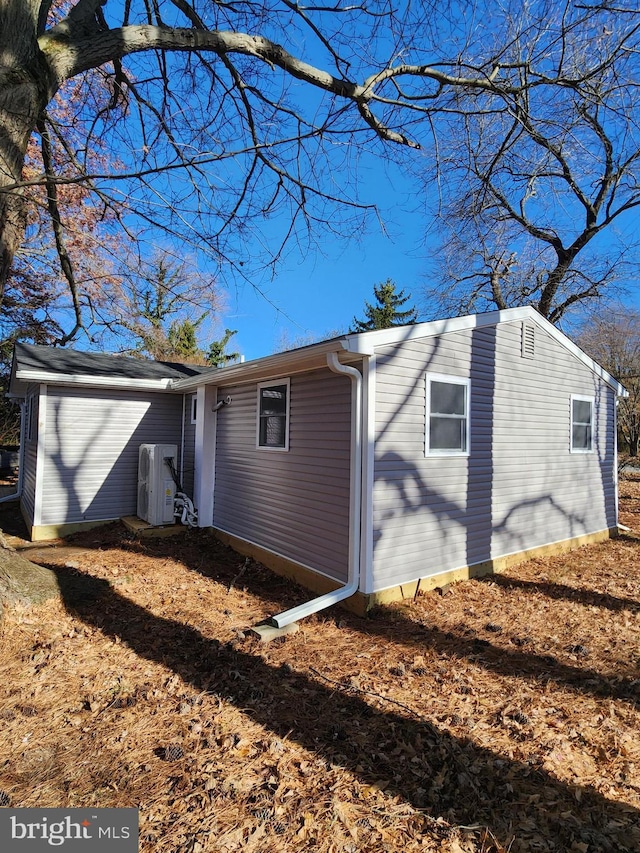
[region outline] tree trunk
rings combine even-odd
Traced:
[[[0,621],[2,618],[4,606],[16,603],[25,604],[37,604],[60,595],[60,591],[56,575],[50,570],[30,562],[15,551],[5,546],[0,542]]]
[[[24,190],[12,187],[20,181],[29,139],[35,128],[39,116],[49,101],[51,94],[51,79],[46,62],[39,49],[37,39],[39,4],[34,0],[0,0],[0,305],[14,256],[23,241],[26,224],[26,204]]]

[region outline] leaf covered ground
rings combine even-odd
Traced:
[[[134,806],[140,809],[141,853],[316,851],[323,853],[442,851],[448,853],[640,851],[640,477],[630,474],[621,481],[621,521],[632,529],[616,540],[516,566],[500,576],[461,583],[361,619],[337,609],[303,621],[299,633],[266,645],[248,636],[247,628],[305,598],[307,593],[197,532],[155,542],[128,537],[119,524],[78,536],[61,546],[37,550],[38,560],[57,571],[63,600],[11,611],[2,625],[0,669],[0,804],[16,806]]]

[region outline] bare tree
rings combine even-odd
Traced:
[[[341,234],[353,233],[372,210],[360,200],[353,152],[359,147],[380,155],[390,142],[412,150],[428,142],[438,110],[456,108],[458,90],[472,99],[460,109],[496,114],[498,122],[542,88],[558,91],[589,85],[601,64],[610,67],[633,45],[626,29],[602,38],[597,60],[579,64],[576,50],[568,50],[572,57],[552,67],[517,54],[495,4],[477,4],[477,18],[470,18],[468,3],[452,10],[425,3],[392,5],[385,0],[351,4],[303,5],[286,0],[249,0],[240,4],[197,0],[130,1],[80,0],[60,6],[47,0],[0,0],[0,297],[24,238],[31,205],[43,205],[49,218],[61,270],[69,290],[74,322],[62,340],[69,340],[83,325],[83,297],[67,242],[71,221],[65,214],[62,188],[77,181],[90,191],[110,230],[119,225],[144,240],[141,228],[173,238],[189,252],[201,251],[249,278],[253,270],[278,258],[289,240],[304,240],[318,225]],[[24,175],[25,152],[34,133],[41,144],[42,173]],[[491,15],[500,19],[477,50],[469,34]],[[613,14],[598,4],[581,15],[601,31]],[[562,37],[567,45],[579,23],[563,24]],[[95,159],[95,151],[108,153],[110,168]],[[61,119],[60,106],[69,107],[73,116]]]
[[[446,241],[440,259],[441,280],[427,295],[440,311],[464,312],[531,304],[552,322],[558,322],[569,310],[609,294],[629,273],[638,271],[637,248],[623,229],[630,224],[629,214],[640,205],[640,130],[637,119],[640,102],[640,11],[627,4],[563,4],[533,2],[513,4],[501,41],[501,62],[513,62],[512,87],[497,89],[494,97],[480,99],[461,90],[451,102],[451,115],[438,139],[442,182],[440,218]]]
[[[613,307],[586,321],[577,339],[579,345],[622,384],[628,392],[629,396],[620,400],[618,407],[618,425],[621,437],[630,455],[634,457],[638,455],[640,443],[640,312],[622,308]]]

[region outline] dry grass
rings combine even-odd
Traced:
[[[253,563],[241,574],[242,559],[200,533],[149,544],[126,538],[118,526],[74,538],[78,554],[52,548],[47,559],[59,574],[65,600],[14,613],[4,622],[0,668],[0,803],[18,806],[139,806],[143,853],[201,851],[292,851],[494,853],[633,851],[640,850],[640,596],[639,592],[640,482],[629,477],[622,480],[622,521],[634,530],[616,541],[581,549],[564,556],[529,562],[489,580],[466,582],[361,620],[336,610],[304,621],[298,634],[266,646],[245,637],[245,628],[301,599],[305,593]]]

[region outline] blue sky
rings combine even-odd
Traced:
[[[371,175],[366,199],[377,204],[388,232],[373,227],[360,239],[320,239],[321,249],[311,253],[290,255],[274,278],[257,283],[262,293],[246,284],[229,292],[223,324],[238,331],[231,346],[243,354],[247,360],[269,354],[282,348],[283,340],[290,343],[307,336],[318,338],[348,330],[355,316],[364,319],[365,301],[374,302],[373,285],[390,278],[411,297],[411,304],[421,310],[424,302],[422,294],[426,279],[428,260],[424,240],[426,219],[411,214],[406,194],[410,187],[399,171],[390,176],[388,168],[381,167]]]
[[[227,312],[221,319],[224,326],[238,330],[229,347],[242,353],[247,360],[270,354],[307,337],[318,339],[349,330],[355,316],[364,320],[365,301],[373,302],[373,285],[390,278],[411,297],[411,306],[417,307],[420,313],[429,314],[423,293],[427,283],[433,282],[434,268],[431,258],[438,253],[438,238],[434,235],[424,238],[430,223],[426,215],[417,215],[412,209],[410,180],[398,170],[390,177],[388,167],[381,167],[370,176],[367,199],[378,205],[383,223],[388,224],[388,233],[373,228],[360,240],[325,241],[321,252],[291,255],[273,278],[258,282],[258,290],[246,284],[228,292]],[[631,282],[623,299],[624,303],[640,311],[640,284]],[[631,239],[640,231],[640,214],[631,211],[625,219],[625,231]]]
[[[316,155],[319,161],[320,184],[329,194],[376,204],[385,230],[370,216],[369,230],[355,239],[337,222],[335,229],[346,235],[340,238],[315,229],[316,250],[299,249],[293,239],[273,278],[266,273],[248,282],[231,285],[232,271],[221,266],[209,271],[223,290],[228,286],[225,310],[213,335],[220,336],[225,327],[238,330],[229,347],[251,360],[289,346],[348,330],[355,316],[363,319],[365,302],[373,300],[373,286],[389,277],[411,297],[411,302],[425,318],[431,318],[423,293],[428,282],[433,285],[439,244],[434,234],[425,242],[425,231],[432,225],[426,212],[437,198],[425,198],[421,180],[419,191],[400,167],[375,158],[374,145],[359,159],[344,141],[343,128],[338,122],[334,135],[321,136],[321,156],[312,144],[299,159],[303,173],[315,174]],[[173,174],[159,179],[159,198],[173,200],[168,183],[172,183],[178,205],[166,204],[170,222],[186,220],[197,239],[215,231],[206,219],[233,221],[224,200],[246,172],[248,156],[244,162],[223,158],[202,174],[202,186],[193,187]],[[277,246],[291,214],[286,202],[272,203],[273,183],[258,183],[256,210],[280,221],[261,223],[248,216],[241,228],[230,232],[233,260],[248,259],[252,274]],[[230,121],[210,129],[209,98],[196,99],[182,144],[200,151],[243,151],[241,126]],[[426,55],[436,60],[445,35],[463,36],[469,26],[484,50],[484,37],[502,24],[476,16],[476,4],[454,4],[437,24],[442,38],[433,43],[425,33]],[[311,123],[322,127],[325,107],[332,99],[306,86],[275,75],[269,93],[276,103],[284,90],[294,105],[299,98]],[[429,163],[434,168],[429,123],[413,125],[408,133],[424,145],[427,153],[398,150],[400,158],[419,158],[416,173],[428,174]],[[323,67],[329,59],[304,27],[301,31],[286,31],[293,50]],[[123,136],[123,150],[135,151],[140,129],[132,119]],[[269,123],[265,123],[265,143],[287,138],[286,120],[282,132],[276,121],[272,138]],[[620,223],[635,240],[639,216],[633,215]],[[348,41],[343,48],[353,62],[367,62]],[[392,45],[383,37],[371,43],[371,50],[387,51]],[[415,30],[416,39],[406,46],[420,56],[421,29]],[[145,157],[161,159],[163,148],[152,145]],[[175,249],[176,257],[191,244],[179,237]],[[563,205],[565,222],[573,224],[573,210]],[[206,349],[211,336],[209,329],[200,344]],[[321,202],[314,210],[321,210],[320,217],[329,215]],[[152,210],[158,199],[150,190],[149,197]],[[182,117],[184,104],[177,100],[177,115]],[[288,144],[281,144],[284,158],[290,155]],[[448,133],[445,122],[440,133]]]

